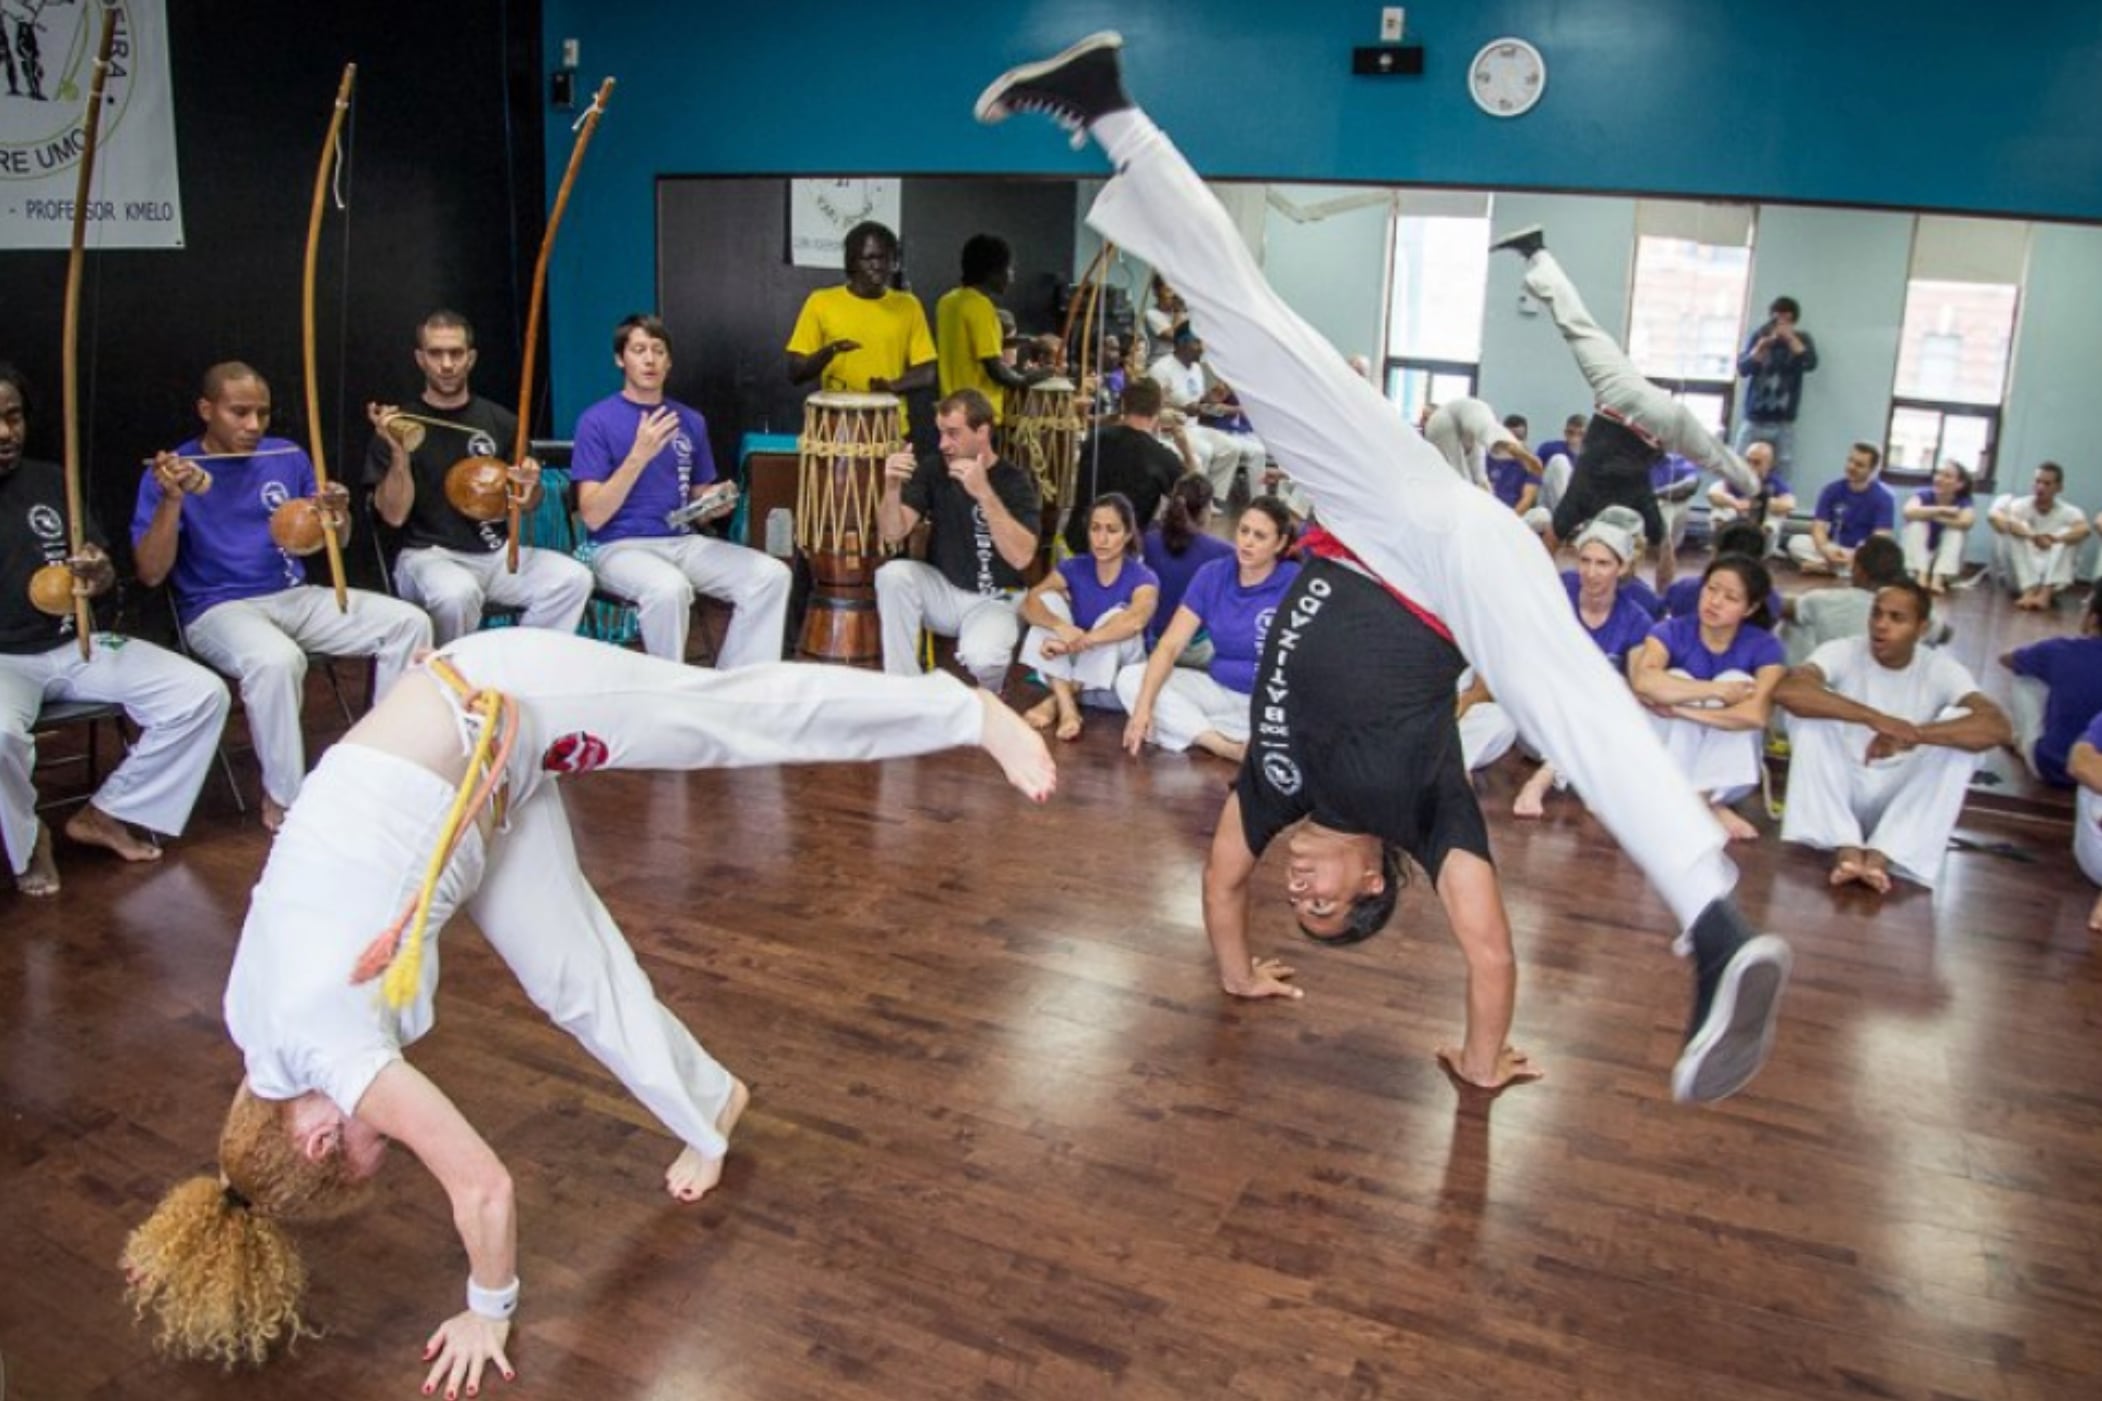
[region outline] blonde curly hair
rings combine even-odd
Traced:
[[[244,1083],[229,1110],[219,1142],[220,1178],[195,1176],[170,1189],[149,1218],[130,1234],[120,1262],[128,1278],[127,1298],[139,1318],[151,1311],[158,1325],[157,1346],[179,1358],[260,1365],[275,1344],[318,1335],[299,1312],[308,1276],[292,1239],[280,1223],[322,1221],[348,1214],[368,1199],[367,1184],[355,1178],[340,1151],[309,1159],[294,1132],[293,1101],[266,1101],[253,1096]]]

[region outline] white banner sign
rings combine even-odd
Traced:
[[[69,246],[84,123],[105,0],[0,0],[0,249],[61,249]],[[89,203],[89,246],[102,249],[177,248],[183,240],[164,0],[115,0],[118,19]]]
[[[790,181],[790,261],[793,266],[844,270],[843,239],[849,230],[866,219],[882,224],[900,237],[901,182],[896,179],[799,179]],[[0,0],[0,7],[15,1]]]

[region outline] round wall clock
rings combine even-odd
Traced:
[[[1471,98],[1488,115],[1503,118],[1518,117],[1533,108],[1543,95],[1547,75],[1545,62],[1538,50],[1529,42],[1511,36],[1492,40],[1479,51],[1468,68],[1468,85]]]

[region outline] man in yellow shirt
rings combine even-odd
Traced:
[[[967,240],[961,252],[961,284],[938,300],[936,320],[940,390],[944,398],[963,389],[978,389],[992,405],[995,422],[1003,421],[1007,391],[1023,389],[1051,375],[1051,369],[1018,370],[1003,357],[1004,334],[995,300],[1009,289],[1014,272],[1011,246],[996,236],[980,233]]]
[[[789,378],[799,385],[818,379],[824,391],[909,393],[934,386],[936,350],[922,305],[914,295],[889,287],[900,261],[897,235],[872,220],[857,225],[844,238],[847,283],[817,290],[806,299],[787,345]]]

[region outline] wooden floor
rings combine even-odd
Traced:
[[[1765,841],[1741,852],[1748,912],[1794,941],[1799,961],[1776,1058],[1748,1093],[1711,1110],[1674,1107],[1665,1085],[1689,996],[1662,907],[1593,823],[1564,801],[1542,825],[1509,820],[1510,769],[1484,786],[1524,970],[1517,1035],[1551,1076],[1489,1104],[1457,1095],[1429,1053],[1459,1029],[1463,969],[1434,904],[1412,890],[1395,931],[1352,951],[1305,946],[1266,888],[1257,942],[1291,956],[1309,993],[1302,1004],[1235,1005],[1217,993],[1199,921],[1197,870],[1228,770],[1209,758],[1125,759],[1105,718],[1065,758],[1057,802],[1033,810],[974,755],[851,769],[577,779],[568,788],[587,867],[671,1004],[756,1092],[719,1194],[684,1210],[659,1187],[675,1145],[520,994],[469,926],[449,932],[439,1028],[413,1054],[486,1133],[518,1179],[524,1295],[511,1394],[552,1398],[1341,1397],[1769,1401],[1812,1396],[2004,1401],[2102,1396],[2102,975],[2064,825],[1990,817],[1963,830],[2034,856],[1952,853],[1938,895],[1831,896],[1818,857]],[[123,1310],[114,1263],[126,1231],[172,1179],[205,1168],[238,1068],[218,999],[264,835],[213,787],[193,832],[151,871],[67,850],[62,898],[0,897],[0,1329],[13,1398],[413,1397],[423,1337],[459,1306],[465,1266],[440,1191],[405,1157],[385,1174],[381,1210],[304,1236],[324,1338],[252,1375],[161,1362]],[[1975,647],[2038,625],[1976,595],[1958,606]]]

